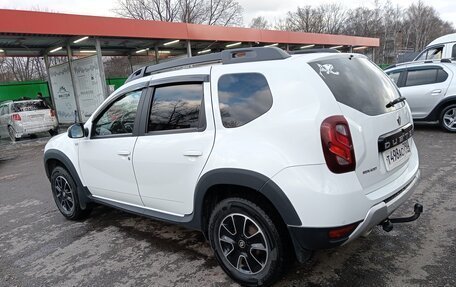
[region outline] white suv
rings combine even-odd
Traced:
[[[69,128],[68,133],[51,139],[45,149],[45,167],[56,203],[62,214],[71,220],[89,214],[91,203],[100,203],[149,217],[176,223],[202,231],[209,241],[222,268],[237,282],[248,286],[267,285],[279,279],[293,253],[301,263],[307,259],[313,250],[340,246],[368,232],[380,223],[386,231],[391,229],[390,215],[410,196],[419,177],[418,153],[412,137],[413,127],[409,106],[400,98],[396,87],[382,71],[362,55],[321,53],[291,56],[278,48],[231,49],[218,53],[173,61],[143,68],[131,75],[126,84],[111,95],[94,113],[85,125],[76,124]],[[419,209],[412,218],[396,219],[396,222],[416,219]]]

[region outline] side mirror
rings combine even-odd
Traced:
[[[71,138],[82,138],[86,136],[86,132],[83,124],[81,123],[77,123],[72,125],[68,128],[68,137]]]

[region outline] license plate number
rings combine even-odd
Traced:
[[[403,163],[407,161],[411,155],[411,151],[410,149],[409,142],[407,141],[383,152],[383,156],[385,164],[387,171],[390,171],[399,166]]]

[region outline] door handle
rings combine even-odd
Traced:
[[[185,156],[194,157],[198,157],[203,155],[202,151],[192,150],[187,150],[189,151],[184,151],[183,155]]]
[[[119,151],[116,153],[120,156],[130,156],[131,152],[129,151]]]
[[[433,90],[431,94],[434,95],[438,95],[443,91],[440,89],[435,89],[437,90]]]

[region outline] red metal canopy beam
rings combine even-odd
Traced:
[[[248,28],[213,26],[194,24],[162,22],[158,21],[142,20],[108,17],[91,16],[55,13],[28,11],[0,9],[0,33],[15,33],[41,35],[91,36],[108,37],[133,38],[166,39],[197,40],[211,41],[279,43],[297,44],[342,45],[379,47],[379,38],[373,38],[339,35],[308,33],[252,29]]]

